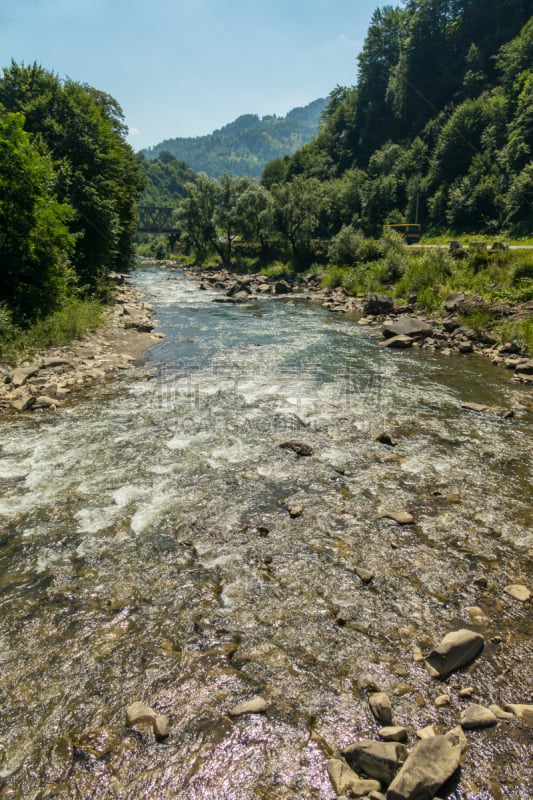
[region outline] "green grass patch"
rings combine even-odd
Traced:
[[[533,357],[533,317],[528,319],[507,321],[502,323],[497,327],[496,331],[502,343],[510,343],[515,341],[525,348],[531,357]]]
[[[12,365],[24,357],[29,357],[37,350],[53,346],[65,346],[74,340],[82,338],[102,324],[104,308],[94,300],[71,299],[59,310],[47,316],[36,321],[27,328],[21,328],[15,325],[10,314],[6,309],[0,308],[0,362]]]

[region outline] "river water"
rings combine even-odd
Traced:
[[[146,355],[143,365],[51,414],[0,418],[0,799],[33,800],[49,798],[169,798],[231,800],[334,799],[326,768],[328,756],[360,738],[376,738],[379,726],[368,711],[367,694],[376,687],[392,696],[394,721],[412,731],[434,722],[442,732],[454,726],[465,703],[458,695],[460,687],[473,686],[476,703],[531,702],[531,607],[508,596],[503,588],[512,582],[532,586],[531,393],[511,383],[509,374],[476,357],[378,349],[375,332],[299,298],[262,298],[244,307],[212,302],[218,296],[180,273],[151,268],[135,272],[132,279],[154,304],[164,340]],[[468,733],[469,746],[459,779],[445,791],[448,798],[529,798],[532,794],[528,728],[515,719],[488,731]],[[435,683],[412,655],[415,645],[425,651],[457,626],[482,631],[487,647],[472,668]],[[126,730],[124,708],[139,699],[168,716],[172,730],[165,742],[156,742],[150,730]],[[464,400],[514,408],[516,417],[508,421],[459,409]],[[266,714],[229,718],[231,707],[259,694],[269,705]],[[416,524],[402,527],[381,515],[408,509]],[[278,446],[292,439],[314,448],[307,458]],[[374,441],[384,430],[396,438],[396,448]],[[452,705],[438,711],[433,700],[448,692]],[[366,585],[356,573],[362,567],[375,573]]]

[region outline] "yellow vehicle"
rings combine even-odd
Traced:
[[[412,244],[420,242],[421,232],[421,228],[420,224],[410,223],[398,223],[396,224],[389,224],[385,226],[385,230],[387,231],[391,230],[401,235],[407,244]]]

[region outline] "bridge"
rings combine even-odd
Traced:
[[[178,238],[180,234],[180,230],[176,226],[173,220],[173,213],[174,209],[172,207],[152,206],[138,206],[139,219],[137,229],[138,233],[145,233],[168,234],[173,237]]]

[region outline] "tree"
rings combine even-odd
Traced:
[[[316,230],[324,198],[324,187],[318,179],[296,176],[292,181],[274,187],[273,192],[275,207],[274,219],[276,228],[290,247],[293,257],[300,262],[305,262],[311,250],[311,239]]]
[[[67,205],[58,203],[54,195],[54,174],[52,162],[46,154],[40,152],[24,129],[24,118],[21,114],[9,113],[0,107],[0,264],[0,300],[8,305],[22,322],[60,307],[74,281],[74,276],[69,265],[69,258],[74,248],[74,239],[67,227],[74,213]]]
[[[273,231],[274,213],[274,203],[271,193],[263,186],[250,180],[242,184],[242,188],[238,195],[236,207],[236,211],[239,231],[246,240],[253,242],[259,242],[263,253],[265,252],[267,242]]]
[[[138,162],[125,139],[126,130],[120,106],[111,96],[90,87],[68,80],[63,82],[55,75],[36,64],[27,67],[13,62],[0,79],[0,102],[10,111],[24,114],[24,129],[44,143],[53,160],[57,178],[56,191],[59,201],[71,205],[75,212],[69,225],[76,241],[72,263],[81,284],[94,292],[106,292],[108,272],[113,269],[125,269],[133,262],[133,245],[136,228],[136,201],[143,184]]]

